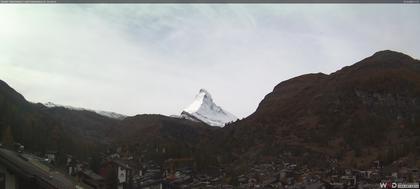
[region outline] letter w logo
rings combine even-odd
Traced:
[[[391,185],[391,183],[380,183],[380,188],[392,188]]]

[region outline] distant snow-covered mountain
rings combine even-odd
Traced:
[[[232,122],[237,120],[238,118],[232,114],[224,110],[220,107],[215,104],[210,94],[204,89],[200,89],[199,93],[196,95],[195,99],[192,104],[183,110],[180,117],[188,119],[195,121],[200,121],[212,126],[216,126],[223,127],[227,123]]]
[[[121,114],[120,114],[113,112],[97,110],[88,109],[77,107],[70,106],[66,105],[61,105],[50,102],[46,102],[48,103],[44,103],[43,105],[49,108],[60,107],[72,110],[87,111],[95,112],[96,113],[103,116],[115,119],[117,119],[121,120],[128,116]]]

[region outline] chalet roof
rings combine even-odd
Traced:
[[[99,181],[103,180],[105,179],[101,176],[95,173],[91,170],[82,170],[82,173],[94,180]]]
[[[129,166],[130,163],[122,161],[123,160],[113,160],[112,162],[118,165],[119,166],[120,166],[125,169],[132,169],[130,165]]]
[[[34,180],[41,185],[50,188],[71,189],[75,188],[74,183],[63,175],[55,172],[53,173],[41,169],[28,161],[28,159],[18,153],[2,148],[0,148],[0,164],[5,166],[15,174],[27,180]]]

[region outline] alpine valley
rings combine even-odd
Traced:
[[[131,170],[129,183],[131,188],[142,188],[151,187],[148,182],[155,181],[168,188],[282,188],[335,187],[334,183],[342,183],[342,187],[350,188],[355,184],[379,183],[393,173],[405,168],[414,173],[407,177],[407,182],[420,178],[414,171],[420,168],[420,87],[420,61],[399,52],[385,50],[376,53],[354,64],[330,74],[319,73],[302,75],[279,83],[260,103],[254,113],[243,119],[239,119],[216,104],[208,91],[201,89],[190,106],[181,111],[180,115],[174,116],[147,114],[127,116],[116,113],[64,106],[51,103],[33,103],[28,101],[4,81],[0,81],[0,134],[3,147],[10,148],[18,143],[29,153],[41,156],[51,151],[56,152],[56,168],[66,170],[69,166],[66,162],[69,156],[81,162],[86,162],[86,169],[91,170],[105,180],[104,188],[115,188],[118,184],[106,167],[109,161],[125,162]],[[370,171],[369,176],[365,176],[359,171]]]

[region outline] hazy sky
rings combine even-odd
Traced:
[[[178,114],[189,105],[200,88],[205,88],[211,93],[216,103],[239,117],[244,117],[252,113],[267,93],[271,92],[275,85],[282,81],[302,74],[316,72],[330,73],[344,66],[352,64],[380,50],[389,49],[399,51],[420,59],[420,4],[374,4],[352,5],[303,4],[247,5],[233,4],[207,5],[203,4],[155,5],[138,4],[132,5],[67,5],[0,5],[0,79],[5,81],[29,100],[35,102],[49,102],[87,108],[112,111],[129,115],[147,113]]]

